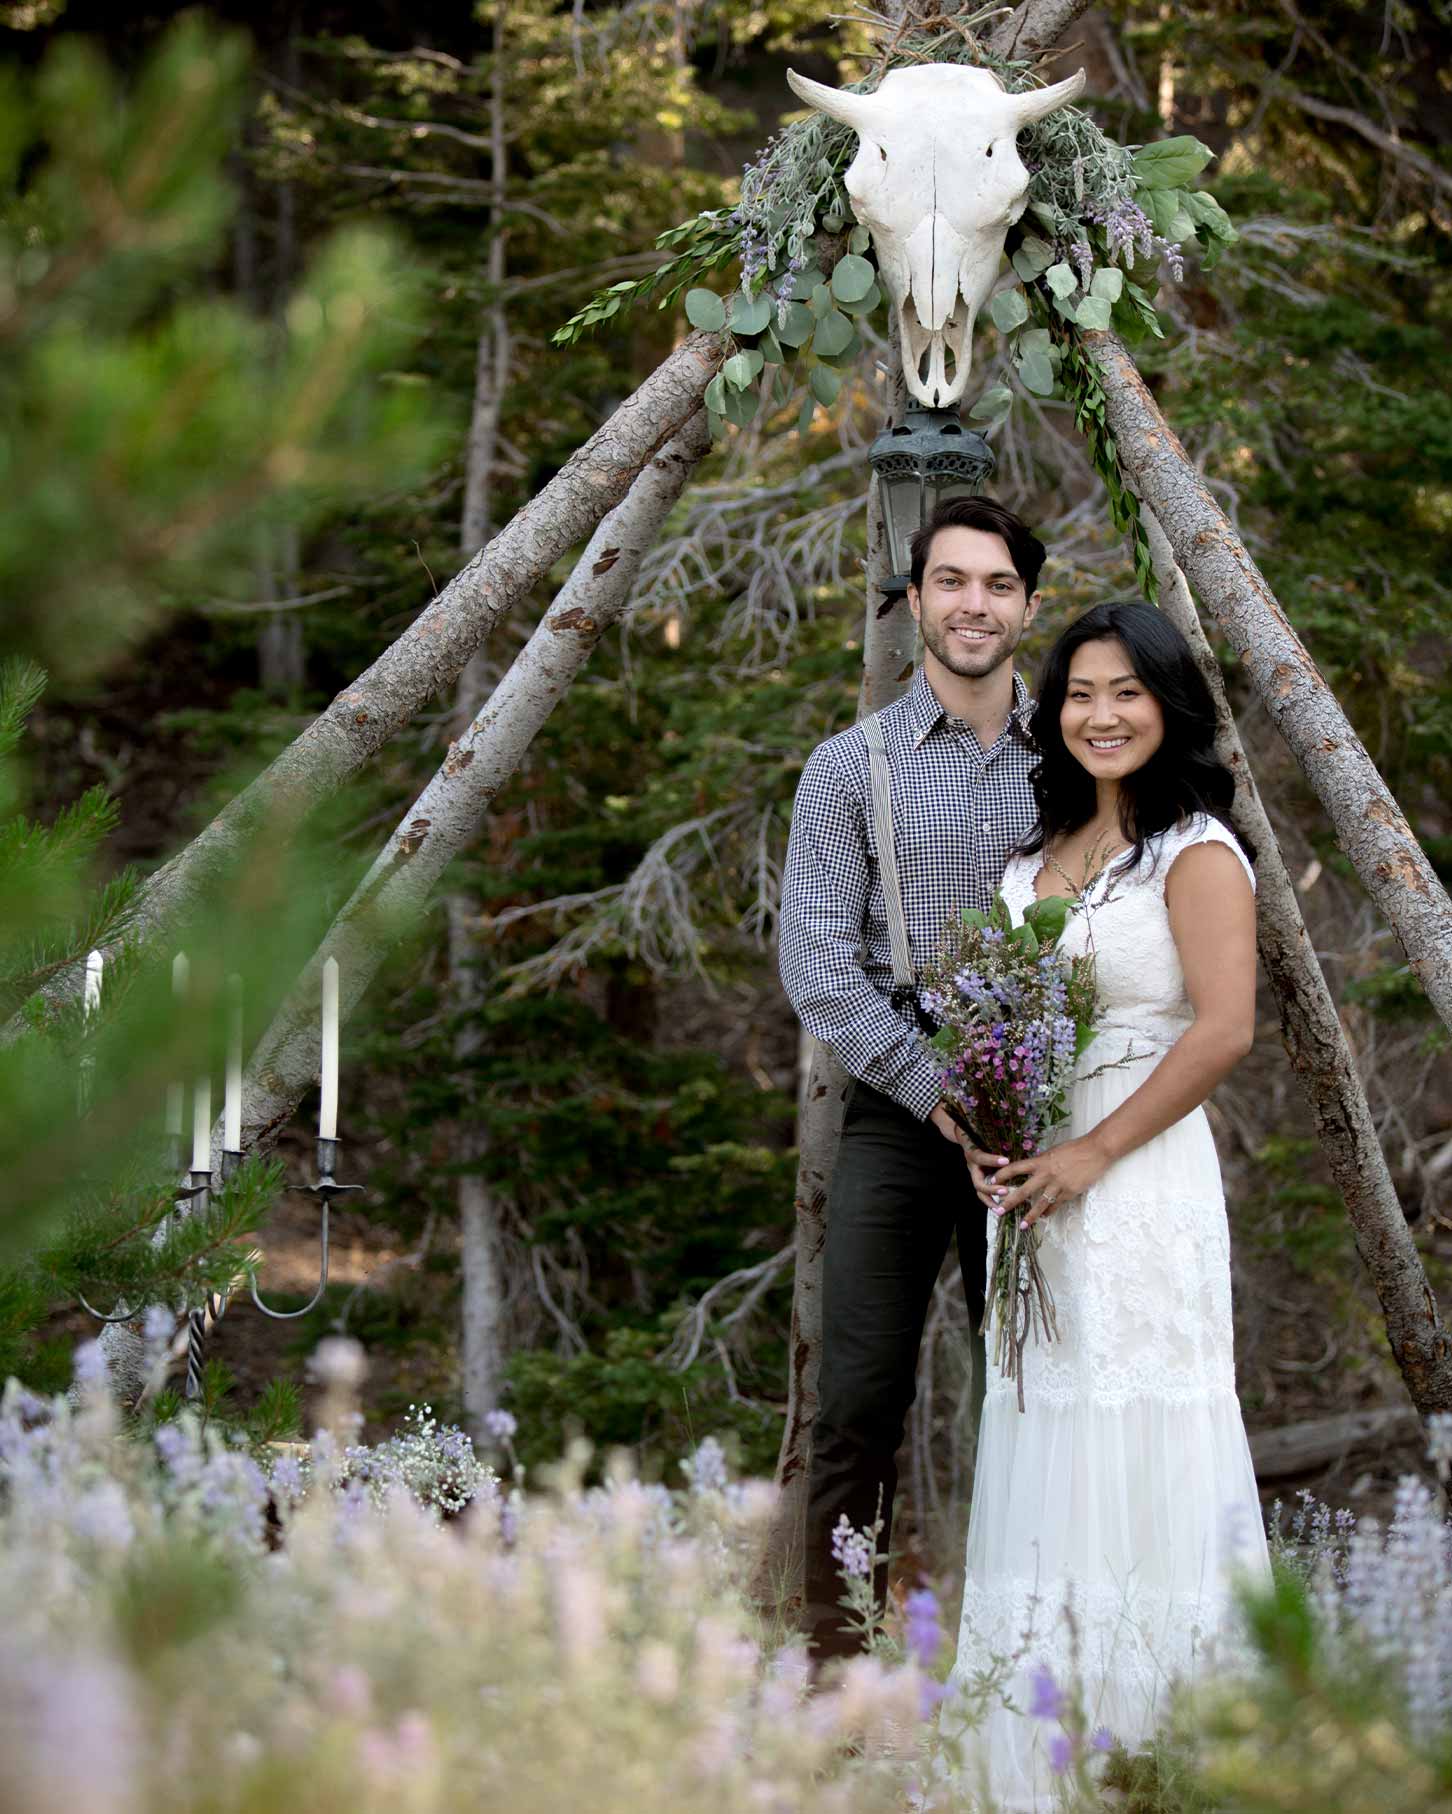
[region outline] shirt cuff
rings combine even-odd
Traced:
[[[926,1122],[943,1095],[936,1072],[924,1059],[905,1076],[898,1092],[898,1101],[921,1121]]]

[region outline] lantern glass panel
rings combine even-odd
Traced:
[[[923,510],[923,521],[929,520],[940,505],[949,500],[961,497],[966,498],[978,495],[975,486],[959,475],[938,477],[930,475],[926,480]]]
[[[890,571],[894,576],[905,576],[909,573],[911,558],[910,541],[923,520],[923,495],[921,482],[917,474],[910,473],[884,478],[881,488],[882,509],[887,533]]]

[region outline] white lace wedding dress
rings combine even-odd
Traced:
[[[990,1359],[967,1548],[965,1597],[953,1686],[970,1688],[999,1659],[1016,1659],[1005,1691],[1018,1711],[999,1703],[964,1737],[963,1800],[986,1790],[999,1810],[1040,1810],[1052,1807],[1057,1720],[1031,1716],[1031,1676],[1046,1665],[1061,1689],[1082,1695],[1090,1729],[1102,1727],[1132,1749],[1152,1730],[1170,1681],[1193,1673],[1217,1647],[1234,1643],[1233,1585],[1238,1576],[1265,1577],[1269,1563],[1252,1465],[1235,1388],[1228,1229],[1217,1157],[1204,1110],[1197,1110],[1110,1168],[1091,1190],[1044,1221],[1040,1257],[1056,1299],[1059,1341],[1028,1345],[1023,1368],[1026,1411]],[[1065,928],[1064,950],[1094,949],[1101,1015],[1096,1040],[1082,1060],[1062,1138],[1086,1134],[1137,1088],[1193,1019],[1164,899],[1165,876],[1182,850],[1208,840],[1239,847],[1218,822],[1200,819],[1153,840],[1137,870],[1111,865]],[[1013,859],[1001,886],[1016,921],[1033,898],[1041,858]],[[1122,1068],[1099,1068],[1132,1053]],[[951,1733],[954,1701],[943,1714]]]

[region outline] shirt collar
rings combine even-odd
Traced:
[[[913,748],[919,748],[930,733],[947,715],[927,679],[925,669],[919,667],[909,695],[908,715],[913,731]],[[1026,738],[1034,705],[1022,675],[1015,669],[1013,676],[1013,702],[1010,715],[1010,725]]]

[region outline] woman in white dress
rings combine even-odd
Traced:
[[[1095,953],[1100,1019],[1071,1093],[1071,1119],[1043,1155],[974,1178],[995,1211],[1040,1225],[1040,1261],[1056,1298],[1058,1341],[1029,1343],[1022,1362],[1026,1411],[990,1361],[967,1548],[967,1576],[954,1684],[970,1689],[1000,1659],[1014,1659],[1006,1694],[967,1738],[969,1792],[986,1788],[996,1809],[1050,1808],[1057,1777],[1087,1743],[1139,1745],[1165,1710],[1167,1688],[1233,1641],[1236,1583],[1269,1572],[1259,1501],[1234,1381],[1228,1230],[1218,1161],[1202,1103],[1252,1043],[1256,962],[1253,868],[1227,822],[1233,779],[1214,754],[1214,705],[1185,640],[1157,610],[1130,603],[1095,607],[1067,629],[1045,663],[1033,729],[1043,760],[1034,780],[1041,821],[1004,876],[1003,893],[1016,921],[1034,896],[1065,895],[1077,900],[1060,948]],[[1077,1701],[1085,1724],[1056,1716]]]

